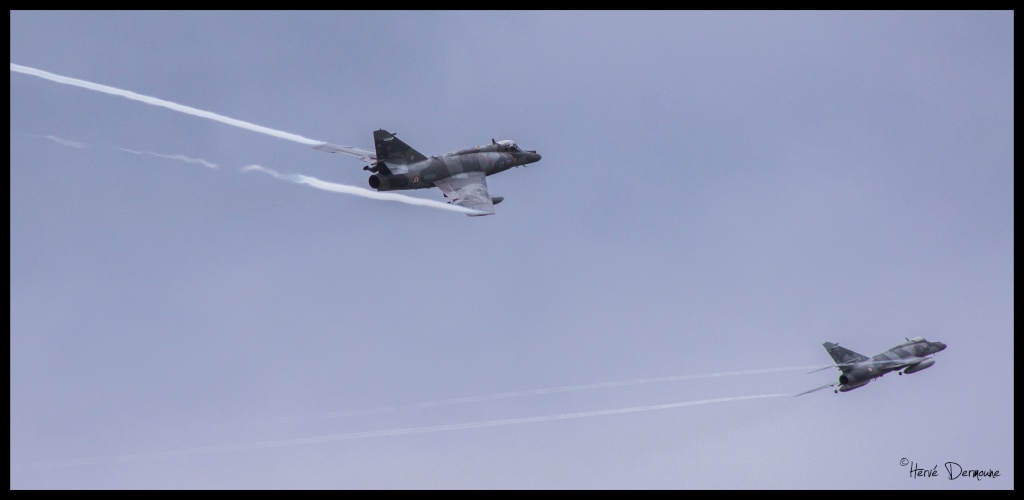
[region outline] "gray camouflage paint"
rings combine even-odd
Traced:
[[[374,132],[375,152],[353,147],[325,143],[317,145],[314,149],[331,153],[344,153],[357,157],[370,164],[363,169],[373,173],[368,180],[370,187],[378,191],[407,190],[437,187],[455,204],[476,210],[473,215],[489,215],[494,213],[493,205],[501,202],[505,198],[490,196],[487,190],[486,177],[515,167],[537,162],[542,158],[536,151],[522,150],[511,140],[496,141],[492,140],[492,144],[466,149],[428,158],[408,145],[386,130],[380,129]]]
[[[489,215],[494,213],[494,206],[505,198],[489,196],[485,177],[516,167],[536,162],[542,158],[536,151],[522,150],[511,140],[494,141],[490,144],[457,151],[438,156],[427,157],[411,147],[386,130],[380,129],[374,131],[375,153],[355,147],[324,143],[316,145],[314,149],[330,153],[342,153],[354,156],[370,164],[363,169],[372,172],[368,182],[371,188],[380,191],[409,190],[437,187],[455,204],[475,210],[471,215]]]
[[[436,181],[464,173],[481,172],[486,176],[502,172],[511,168],[539,161],[541,156],[534,151],[523,151],[517,147],[510,149],[496,143],[457,151],[438,156],[426,157],[400,140],[393,134],[382,129],[374,132],[374,137],[376,152],[376,162],[365,169],[375,173],[369,180],[370,187],[379,191],[420,189],[434,187]]]
[[[902,343],[884,352],[870,358],[830,342],[822,344],[831,356],[842,373],[839,379],[839,388],[834,392],[845,392],[864,386],[872,380],[892,371],[909,374],[926,369],[934,364],[934,359],[926,357],[946,349],[946,345],[941,342],[930,342],[920,336]]]

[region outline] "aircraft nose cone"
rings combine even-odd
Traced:
[[[945,344],[941,342],[937,342],[935,343],[938,349],[938,351],[942,351],[943,350],[947,347],[946,344]]]

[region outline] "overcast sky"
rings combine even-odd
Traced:
[[[357,158],[319,152],[301,142],[11,70],[10,488],[622,488],[1014,489],[1014,62],[1013,12],[10,12],[11,63],[157,98],[298,136],[372,150],[372,131],[384,127],[427,156],[510,138],[544,156],[539,163],[488,178],[491,195],[506,197],[493,216],[483,217],[320,190],[241,168],[249,165],[365,188],[368,175]],[[837,380],[838,369],[806,373],[832,361],[820,344],[831,340],[870,357],[914,335],[949,344],[931,369],[908,376],[889,375],[853,392],[790,395]],[[999,474],[998,478],[949,480],[946,462]],[[405,193],[443,202],[439,189]],[[911,465],[939,473],[937,477],[911,477]]]

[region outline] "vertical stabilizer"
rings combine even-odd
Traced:
[[[825,342],[823,345],[827,351],[836,363],[837,364],[850,364],[869,360],[869,358],[863,355],[830,342]]]
[[[407,165],[419,162],[427,159],[424,155],[409,146],[399,139],[394,134],[382,129],[374,131],[374,140],[375,144],[377,161],[393,165]]]

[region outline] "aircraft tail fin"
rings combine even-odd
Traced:
[[[426,160],[425,156],[406,144],[395,136],[396,135],[380,128],[379,130],[374,131],[374,140],[375,144],[377,161],[381,161],[388,164],[399,165],[406,165]]]
[[[824,342],[823,345],[837,365],[849,364],[869,360],[870,358],[851,350],[842,347],[837,344],[829,342]]]

